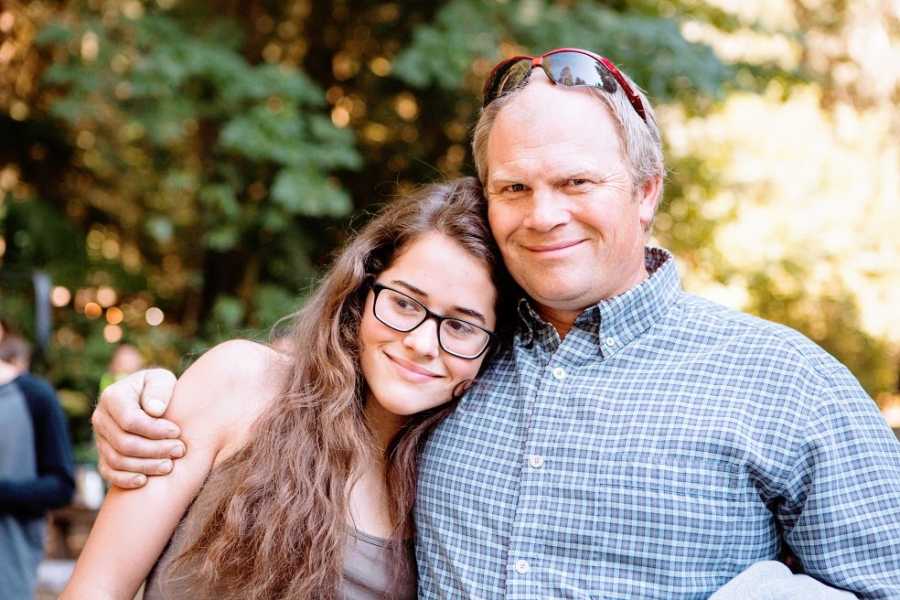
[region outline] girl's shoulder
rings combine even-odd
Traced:
[[[225,450],[242,447],[250,429],[257,418],[281,393],[290,370],[290,362],[283,354],[265,345],[247,340],[230,340],[214,347],[206,352],[181,375],[176,386],[174,399],[165,415],[179,424],[183,430],[190,431]],[[219,454],[231,454],[227,451]]]

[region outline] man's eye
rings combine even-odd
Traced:
[[[589,182],[586,178],[572,178],[568,182],[570,186],[577,187],[585,185]]]
[[[520,193],[526,191],[526,185],[519,183],[511,184],[503,188],[502,192],[513,193]]]

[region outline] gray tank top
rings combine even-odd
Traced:
[[[347,539],[345,548],[343,573],[339,597],[345,600],[384,600],[388,598],[400,600],[411,600],[416,598],[416,585],[414,568],[404,574],[395,589],[391,592],[392,567],[385,540],[357,531]],[[210,597],[199,595],[194,582],[189,575],[178,578],[169,573],[168,566],[183,551],[190,540],[195,538],[202,524],[213,509],[213,497],[209,492],[217,483],[218,469],[212,473],[178,526],[166,548],[146,580],[143,600],[215,600]]]

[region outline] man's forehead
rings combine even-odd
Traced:
[[[536,70],[525,86],[517,92],[501,110],[498,116],[506,112],[526,110],[530,108],[548,108],[558,110],[562,109],[592,112],[598,111],[603,112],[607,110],[603,102],[596,98],[589,87],[569,87],[553,84],[540,70]]]
[[[492,162],[489,156],[490,167],[488,181],[489,185],[501,182],[513,182],[522,181],[539,174],[541,177],[553,180],[558,179],[565,179],[592,174],[598,175],[603,170],[598,162],[587,157],[583,153],[571,152],[552,155],[539,155],[529,156],[513,161],[504,161],[502,156]]]
[[[594,97],[584,88],[563,88],[550,84],[545,77],[543,82],[531,83],[514,97],[500,110],[492,127],[487,146],[488,180],[492,181],[524,169],[528,170],[537,167],[571,175],[580,170],[594,168],[598,153],[619,152],[620,142],[616,125],[602,101]]]

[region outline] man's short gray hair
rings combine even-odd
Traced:
[[[646,123],[637,113],[620,86],[613,94],[597,89],[591,89],[592,94],[601,100],[615,120],[621,146],[624,151],[627,164],[635,187],[641,186],[648,180],[657,176],[664,180],[665,170],[660,133],[656,121],[654,112],[645,94],[624,72],[623,76],[642,101],[646,117]],[[472,147],[477,173],[483,185],[487,184],[488,173],[487,160],[487,150],[490,131],[500,110],[514,99],[527,85],[511,91],[496,99],[483,109],[474,129]],[[660,190],[660,199],[662,195],[662,184]]]

